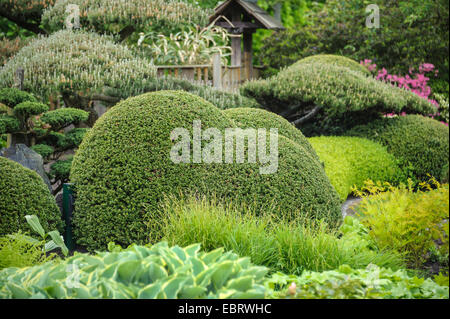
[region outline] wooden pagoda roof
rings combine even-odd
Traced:
[[[210,18],[210,23],[215,22],[221,16],[225,16],[229,14],[230,10],[235,10],[237,6],[241,7],[242,11],[247,15],[252,18],[257,22],[256,24],[248,23],[242,23],[236,27],[260,28],[279,31],[285,29],[281,22],[271,16],[264,10],[258,6],[254,0],[227,0],[215,8],[215,13]],[[217,25],[220,23],[216,23]]]

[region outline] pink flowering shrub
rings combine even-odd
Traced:
[[[408,75],[402,76],[389,74],[385,67],[379,70],[375,64],[370,59],[366,59],[360,62],[360,64],[366,67],[371,72],[376,75],[377,80],[383,81],[412,92],[431,103],[437,109],[435,114],[428,115],[433,118],[440,116],[440,106],[438,102],[431,98],[432,92],[431,88],[428,84],[430,74],[436,77],[438,76],[439,72],[432,63],[427,63],[421,64],[417,72],[411,67]],[[399,115],[403,116],[407,114],[404,112],[401,114],[395,114],[393,113],[384,115],[387,117],[391,117]],[[447,125],[449,123],[442,122]]]

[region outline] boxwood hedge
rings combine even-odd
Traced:
[[[303,147],[282,136],[279,137],[279,168],[276,174],[262,176],[259,172],[260,164],[220,164],[172,163],[169,154],[175,142],[170,139],[171,132],[176,128],[185,128],[192,134],[193,120],[201,120],[202,129],[215,128],[221,131],[234,127],[232,122],[216,107],[197,96],[182,91],[161,91],[146,94],[123,101],[106,113],[87,134],[74,158],[71,171],[71,180],[76,186],[77,198],[74,216],[75,233],[78,243],[90,249],[104,248],[111,240],[123,245],[146,242],[148,235],[147,222],[158,209],[160,201],[167,195],[192,193],[208,195],[215,195],[218,199],[247,204],[262,212],[269,210],[280,214],[308,214],[313,218],[322,218],[335,223],[341,219],[339,199],[319,163],[313,159]]]
[[[316,153],[301,131],[282,117],[274,113],[262,109],[252,108],[237,108],[235,109],[229,109],[224,111],[224,114],[230,119],[234,121],[236,125],[243,129],[250,128],[258,129],[263,128],[269,130],[272,128],[278,128],[278,133],[288,138],[304,147],[311,155],[317,159],[319,159]]]
[[[346,200],[348,196],[352,193],[351,189],[355,186],[359,188],[363,187],[365,181],[370,180],[377,182],[389,182],[395,184],[402,182],[406,182],[407,174],[399,167],[397,159],[391,154],[387,152],[386,148],[375,142],[363,138],[353,137],[324,137],[309,138],[309,140],[319,156],[324,163],[326,173],[342,200]]]
[[[393,154],[402,161],[404,165],[412,166],[413,173],[418,179],[423,181],[429,179],[428,174],[438,179],[445,179],[446,174],[448,177],[449,137],[449,128],[443,124],[433,119],[417,115],[409,115],[390,118],[383,118],[372,122],[363,126],[358,126],[347,132],[346,135],[365,137],[372,140],[377,141],[386,146],[389,152]]]
[[[17,163],[0,156],[0,236],[13,233],[20,230],[27,231],[31,230],[26,222],[25,215],[37,215],[43,227],[47,232],[56,229],[62,231],[63,225],[60,212],[53,197],[40,176],[36,173],[28,169]]]

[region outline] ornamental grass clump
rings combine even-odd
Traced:
[[[79,244],[92,250],[106,247],[111,239],[122,245],[147,242],[152,213],[160,209],[158,205],[165,195],[175,194],[198,193],[204,195],[215,194],[219,200],[227,201],[231,199],[238,203],[246,203],[260,212],[269,211],[281,215],[307,215],[312,218],[325,219],[331,224],[338,224],[341,218],[339,199],[320,164],[301,146],[280,135],[278,142],[278,170],[273,174],[260,174],[260,164],[246,162],[239,164],[234,160],[229,165],[219,161],[211,164],[190,161],[178,163],[172,161],[170,154],[177,141],[170,138],[174,129],[183,128],[193,136],[193,122],[200,120],[202,130],[214,128],[223,133],[226,128],[237,128],[218,108],[199,97],[182,91],[159,91],[128,99],[116,105],[96,122],[95,126],[88,132],[74,158],[70,177],[76,188],[77,203],[74,215],[75,234]]]

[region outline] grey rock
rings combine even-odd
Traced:
[[[30,169],[34,171],[40,175],[52,193],[52,187],[50,181],[45,172],[43,160],[40,154],[39,154],[25,145],[23,144],[17,144],[8,148],[4,148],[0,150],[0,156],[7,158],[20,164],[25,167]]]

